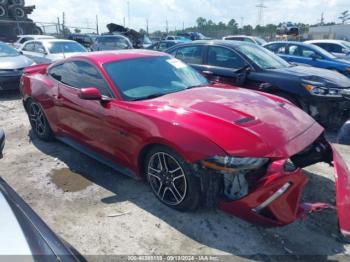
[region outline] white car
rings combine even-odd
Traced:
[[[75,41],[70,40],[54,39],[42,39],[40,40],[35,40],[29,41],[24,44],[19,51],[26,56],[32,59],[38,64],[42,64],[51,63],[55,61],[59,60],[82,53],[89,51],[83,46]]]
[[[343,58],[350,59],[350,42],[342,40],[311,40],[309,41],[304,42],[306,43],[313,44],[318,46],[327,51],[340,58]]]
[[[257,37],[253,36],[239,35],[231,35],[229,36],[224,36],[222,40],[240,41],[248,42],[249,43],[253,43],[261,46],[267,43],[264,39]]]
[[[25,42],[33,40],[46,39],[55,39],[55,37],[46,35],[19,35],[18,34],[17,39],[13,44],[13,48],[14,47],[17,49],[19,49]]]

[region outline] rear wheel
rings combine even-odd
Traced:
[[[36,136],[42,140],[47,141],[51,141],[54,139],[54,135],[51,129],[44,113],[41,106],[37,103],[33,101],[29,101],[27,105],[27,111],[32,129]]]
[[[196,209],[199,205],[200,201],[200,185],[198,179],[193,176],[187,163],[176,153],[172,150],[162,146],[155,147],[147,153],[144,169],[149,183],[153,192],[160,201],[170,207],[182,211],[187,211]]]

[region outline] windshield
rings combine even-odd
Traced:
[[[330,59],[336,59],[338,58],[324,49],[316,45],[312,45],[312,48],[323,56]]]
[[[83,52],[87,52],[87,51],[83,46],[78,43],[74,42],[67,42],[63,41],[65,42],[50,42],[46,44],[47,47],[49,51],[49,53],[53,54],[68,53]]]
[[[99,42],[101,46],[104,46],[119,49],[126,49],[131,48],[131,45],[127,38],[121,37],[116,36],[114,37],[99,37],[97,41]]]
[[[194,69],[179,60],[166,56],[159,57],[148,57],[114,62],[103,65],[106,71],[118,89],[122,97],[127,101],[140,100],[163,95],[184,90],[188,88],[205,85],[207,85],[208,81]]]
[[[254,38],[259,45],[263,45],[267,43],[264,39],[257,37]]]
[[[145,35],[143,38],[143,43],[146,44],[152,44],[152,42],[149,38],[149,37]]]
[[[289,67],[292,66],[287,62],[273,53],[262,47],[255,45],[247,44],[243,44],[245,45],[239,45],[238,44],[237,49],[246,56],[254,63],[258,66],[263,69],[275,69]]]
[[[340,42],[346,47],[349,49],[350,49],[350,42],[344,41]]]
[[[18,56],[19,54],[15,49],[11,47],[4,43],[0,43],[0,57],[9,57]]]

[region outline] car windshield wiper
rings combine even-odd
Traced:
[[[133,99],[130,101],[135,101],[146,100],[155,98],[163,96],[167,94],[170,94],[168,93],[157,93],[153,94],[146,96]]]
[[[187,87],[186,89],[200,88],[201,87],[207,86],[207,84],[198,84],[200,85],[195,85]]]

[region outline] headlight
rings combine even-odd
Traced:
[[[202,161],[202,163],[204,167],[212,169],[223,172],[229,172],[229,173],[241,171],[245,171],[257,169],[261,167],[269,161],[269,159],[267,158],[255,158],[243,157],[221,156],[215,156],[213,157]]]
[[[303,86],[311,95],[318,96],[338,97],[341,97],[340,89],[328,88],[320,86],[317,86],[309,84],[303,84]]]

